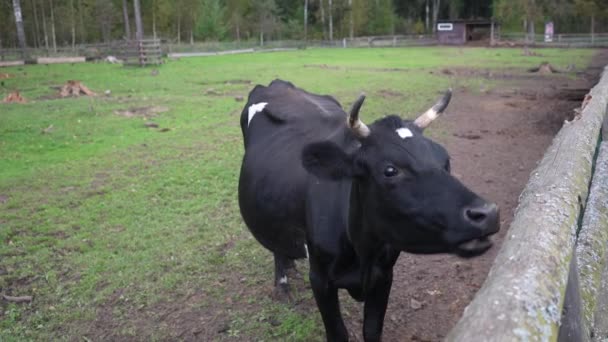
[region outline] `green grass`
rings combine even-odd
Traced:
[[[235,194],[243,149],[238,118],[244,102],[236,102],[233,95],[246,95],[254,84],[266,84],[276,77],[289,80],[309,91],[332,94],[347,108],[362,90],[369,96],[361,114],[367,122],[392,112],[412,117],[426,107],[447,87],[489,88],[495,83],[481,77],[457,78],[437,72],[443,68],[471,67],[496,70],[505,69],[524,70],[546,60],[560,69],[573,62],[580,68],[588,64],[594,50],[539,50],[543,57],[522,57],[520,49],[446,48],[413,48],[403,49],[319,49],[184,59],[162,65],[157,76],[150,76],[150,70],[105,64],[51,65],[1,69],[15,77],[3,80],[0,97],[18,87],[29,104],[0,104],[0,288],[11,295],[34,295],[32,304],[0,304],[0,341],[75,339],[87,337],[158,339],[179,338],[179,328],[180,317],[204,317],[210,321],[197,323],[202,328],[225,324],[228,329],[214,338],[220,339],[309,341],[322,339],[323,329],[309,289],[297,290],[296,300],[306,305],[282,304],[269,299],[273,271],[271,256],[254,241],[241,221]],[[114,111],[143,106],[164,106],[170,110],[150,119],[169,131],[145,128],[143,118],[118,116]],[[56,88],[69,79],[78,79],[101,96],[55,100]],[[228,80],[248,80],[253,83],[225,84]],[[49,135],[41,132],[52,124],[53,128]],[[381,96],[386,90],[398,95]],[[221,97],[207,93],[231,94]],[[170,316],[162,315],[171,307]]]

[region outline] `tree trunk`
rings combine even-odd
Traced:
[[[328,0],[328,7],[329,25],[329,40],[332,41],[333,41],[333,25],[332,4],[332,0]]]
[[[425,29],[428,34],[429,31],[429,0],[426,0],[425,5]]]
[[[239,42],[241,41],[241,15],[236,12],[235,11],[232,15],[232,19],[234,23],[234,27],[236,36],[236,41]]]
[[[441,3],[441,1],[439,0],[433,0],[433,20],[432,25],[433,23],[433,30],[432,28],[433,33],[435,33],[438,19],[438,15]]]
[[[51,24],[51,29],[52,39],[53,51],[56,55],[57,52],[56,35],[55,27],[54,10],[54,5],[53,0],[50,0],[50,4]]]
[[[327,36],[326,33],[327,33],[325,23],[325,15],[324,6],[324,2],[325,1],[321,0],[320,1],[321,20],[322,25],[323,39],[325,40]]]
[[[37,0],[32,0],[32,5],[34,20],[34,38],[35,42],[34,47],[39,48],[40,46],[40,36],[39,38],[40,27],[38,19],[37,6]]]
[[[348,0],[348,4],[350,12],[349,21],[349,36],[351,40],[354,39],[354,21],[353,0]]]
[[[591,44],[594,44],[595,40],[595,21],[595,14],[592,14],[591,17]]]
[[[128,9],[127,4],[127,0],[122,0],[123,10],[123,17],[125,29],[125,36],[127,40],[130,40],[131,38],[130,26],[129,19]]]
[[[263,29],[264,28],[260,27],[260,46],[263,46],[264,44],[264,38]]]
[[[308,0],[305,0],[304,5],[304,40],[307,41],[308,20]]]
[[[534,45],[535,43],[535,29],[534,20],[530,20],[528,21],[529,25],[529,30],[532,44]]]
[[[49,49],[48,32],[46,22],[45,3],[45,1],[43,0],[41,5],[42,11],[42,23],[44,39],[45,47],[47,55],[48,55]]]
[[[85,43],[85,36],[84,15],[83,11],[82,0],[78,0],[78,8],[79,16],[80,36],[80,43],[83,44]]]
[[[20,0],[13,0],[13,7],[14,13],[17,32],[18,42],[21,50],[22,58],[25,59],[27,54],[26,47],[26,40],[24,28],[23,23],[21,7]]]
[[[71,43],[73,52],[75,50],[76,32],[75,12],[74,7],[74,0],[70,0],[70,11],[71,31],[71,39],[72,39]]]
[[[181,42],[181,0],[178,0],[176,5],[177,25],[177,44],[179,45]]]
[[[190,32],[190,45],[193,45],[194,43],[193,33],[193,29],[191,27]]]
[[[142,21],[141,15],[140,0],[134,0],[134,12],[136,27],[136,39],[138,40],[142,40],[144,35]]]
[[[452,19],[457,19],[459,15],[459,10],[458,6],[460,3],[460,1],[456,1],[452,0],[453,1],[448,1],[447,3],[449,6],[449,19],[454,20]]]
[[[156,0],[154,0],[153,3],[152,9],[153,21],[153,36],[155,40],[157,35],[156,26]],[[179,31],[179,21],[178,23],[178,33]]]

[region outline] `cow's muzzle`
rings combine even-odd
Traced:
[[[463,210],[463,214],[466,222],[474,229],[478,230],[480,232],[480,236],[470,240],[458,244],[456,248],[456,254],[462,257],[472,257],[480,255],[487,251],[493,244],[489,237],[498,232],[500,227],[499,214],[499,209],[494,203],[484,203],[477,206],[468,207]]]

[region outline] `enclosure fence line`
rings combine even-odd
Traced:
[[[430,34],[410,34],[402,35],[370,36],[330,40],[286,40],[266,41],[262,47],[258,41],[200,42],[189,44],[177,44],[170,39],[146,38],[136,47],[140,49],[145,48],[150,50],[152,64],[157,64],[156,55],[173,57],[193,56],[203,56],[219,54],[225,54],[229,51],[240,52],[271,51],[312,47],[335,48],[352,48],[395,47],[422,46],[438,45],[437,36]],[[563,47],[608,47],[608,33],[582,34],[556,34],[550,42],[545,41],[544,35],[531,35],[524,33],[497,33],[494,40],[487,39],[482,41],[482,45],[508,46]],[[37,48],[28,48],[26,54],[29,58],[28,63],[36,63],[39,58],[51,58],[46,60],[53,62],[53,58],[78,57],[90,60],[101,59],[109,55],[117,56],[122,54],[125,48],[131,41],[120,40],[102,43],[58,47],[56,52],[51,49]],[[21,56],[21,50],[15,47],[9,48],[0,47],[0,66],[12,65],[25,63]],[[145,57],[146,62],[141,64],[149,64]]]
[[[608,142],[600,134],[606,115],[608,100],[608,67],[606,67],[599,82],[586,97],[579,114],[570,122],[565,122],[528,182],[521,196],[510,228],[485,282],[456,325],[447,336],[447,341],[592,341],[608,335],[608,267],[606,250],[608,242]]]

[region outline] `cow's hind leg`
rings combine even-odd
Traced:
[[[276,297],[281,300],[287,300],[291,299],[290,288],[287,273],[288,269],[295,269],[295,264],[294,260],[287,257],[278,253],[274,253],[275,273],[275,290],[274,290]]]

